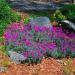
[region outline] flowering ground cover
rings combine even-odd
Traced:
[[[1,15],[0,22],[1,23],[0,26],[3,27],[2,32],[0,32],[1,33],[0,36],[3,36],[1,37],[0,38],[0,75],[75,75],[75,34],[72,29],[72,27],[69,31],[67,27],[65,30],[66,25],[64,25],[60,22],[63,20],[69,20],[74,22],[75,14],[74,5],[68,6],[69,8],[68,10],[66,6],[64,6],[64,9],[58,10],[57,10],[51,14],[42,12],[44,13],[43,14],[38,12],[37,15],[32,12],[32,16],[31,14],[24,13],[20,14],[13,11],[11,9],[7,4],[5,0],[1,0],[0,3],[1,3],[0,8],[1,8],[0,15]],[[37,17],[42,17],[39,15],[46,16],[47,16],[45,21],[47,20],[47,22],[41,22],[38,20],[38,22],[40,22],[35,24],[34,21]],[[45,23],[52,24],[55,26],[42,25],[41,23],[45,24]],[[12,60],[20,61],[21,62],[18,64],[16,63]],[[30,22],[31,18],[33,21],[33,23]],[[51,21],[49,23],[48,17]],[[11,54],[9,56],[9,52],[10,50]],[[66,12],[63,12],[67,10],[67,14]],[[43,18],[41,21],[44,20]],[[9,24],[11,25],[6,25]],[[34,23],[34,25],[32,24]],[[13,59],[12,57],[13,55]],[[3,6],[4,5],[6,6]],[[54,23],[51,23],[52,22]],[[20,57],[20,60],[19,59]]]
[[[42,58],[46,56],[47,58],[47,56],[51,56],[55,58],[60,58],[68,56],[73,57],[75,56],[75,43],[74,39],[75,37],[74,33],[72,33],[68,35],[65,34],[69,32],[64,33],[62,29],[62,27],[54,27],[52,28],[44,26],[34,25],[34,27],[31,27],[33,26],[29,24],[31,23],[29,23],[25,25],[22,23],[12,23],[6,30],[4,36],[6,40],[6,50],[9,51],[14,51],[21,54],[28,59],[25,61],[23,61],[23,63],[26,62],[32,63],[36,62],[36,63],[41,61]]]

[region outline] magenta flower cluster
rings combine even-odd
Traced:
[[[53,31],[55,42],[57,41],[57,47],[60,47],[60,51],[61,49],[64,53],[67,49],[69,49],[73,52],[75,49],[75,34],[73,33],[72,33],[68,35],[65,34],[69,32],[64,33],[61,27],[53,27]]]
[[[6,39],[6,49],[9,50],[15,51],[24,55],[24,56],[30,58],[28,57],[32,57],[34,59],[41,58],[45,55],[46,55],[47,52],[51,53],[56,50],[59,49],[63,52],[66,52],[67,49],[69,49],[73,51],[75,50],[75,44],[74,40],[75,36],[73,33],[68,36],[64,33],[61,27],[53,27],[52,32],[50,28],[50,27],[36,25],[32,28],[33,27],[29,24],[25,25],[23,25],[20,23],[14,23],[10,25],[6,30],[4,35]]]

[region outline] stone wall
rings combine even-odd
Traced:
[[[63,3],[64,2],[75,3],[75,0],[7,0],[10,1],[27,1],[31,2],[35,1],[42,2],[58,2],[61,3],[59,2]]]
[[[73,0],[58,0],[62,2],[60,3],[61,2],[57,3],[52,3],[52,2],[57,0],[7,0],[10,5],[11,3],[11,7],[17,9],[19,10],[17,11],[24,11],[28,10],[26,11],[34,10],[38,10],[38,11],[42,10],[46,11],[44,10],[53,10],[60,9],[62,7],[61,3],[65,3],[65,1],[71,1]],[[36,2],[32,3],[34,2],[32,1],[39,1],[35,3]],[[46,2],[50,2],[51,3],[46,3]],[[70,3],[72,2],[68,2]],[[41,2],[40,3],[40,1],[41,1]],[[75,0],[74,0],[74,1],[75,1]]]
[[[42,2],[48,2],[52,0],[30,0],[30,1],[42,1]],[[10,1],[20,1],[20,0],[10,0]],[[23,0],[23,1],[26,1],[26,0]],[[29,0],[28,0],[29,1]]]
[[[34,0],[32,1],[37,1],[46,2],[50,2],[52,0]]]

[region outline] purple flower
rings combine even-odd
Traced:
[[[37,33],[38,32],[40,28],[39,27],[37,24],[35,27],[34,25],[34,29]]]
[[[28,51],[25,51],[21,54],[25,55],[23,56],[28,58],[30,56],[30,52]]]
[[[16,51],[15,48],[17,46],[21,49],[23,50],[21,51],[24,56],[28,58],[31,56],[36,59],[37,58],[42,58],[42,56],[44,56],[46,52],[53,52],[57,47],[57,49],[59,48],[60,50],[65,52],[67,49],[68,48],[72,50],[72,51],[75,50],[75,42],[70,40],[71,37],[74,41],[75,39],[75,34],[73,33],[72,33],[68,36],[64,33],[61,27],[53,27],[53,28],[52,32],[49,27],[43,26],[35,25],[33,29],[32,26],[30,24],[24,25],[23,24],[24,28],[23,30],[20,29],[20,25],[22,24],[18,23],[14,23],[12,24],[11,24],[5,32],[4,35],[6,39],[6,43],[8,43],[7,46],[8,48],[10,45],[10,48],[12,48],[11,50]],[[15,47],[13,48],[11,46],[11,44]]]
[[[30,46],[31,42],[28,40],[26,40],[25,44],[26,46]]]

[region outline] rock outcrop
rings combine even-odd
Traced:
[[[59,9],[63,6],[62,5],[58,5],[51,2],[46,3],[44,2],[45,3],[38,2],[40,3],[29,1],[31,0],[6,0],[12,5],[10,6],[18,10],[19,11],[25,11],[28,10],[26,11],[30,10],[28,11],[33,10],[39,11],[38,10],[40,11],[43,10],[52,10]]]

